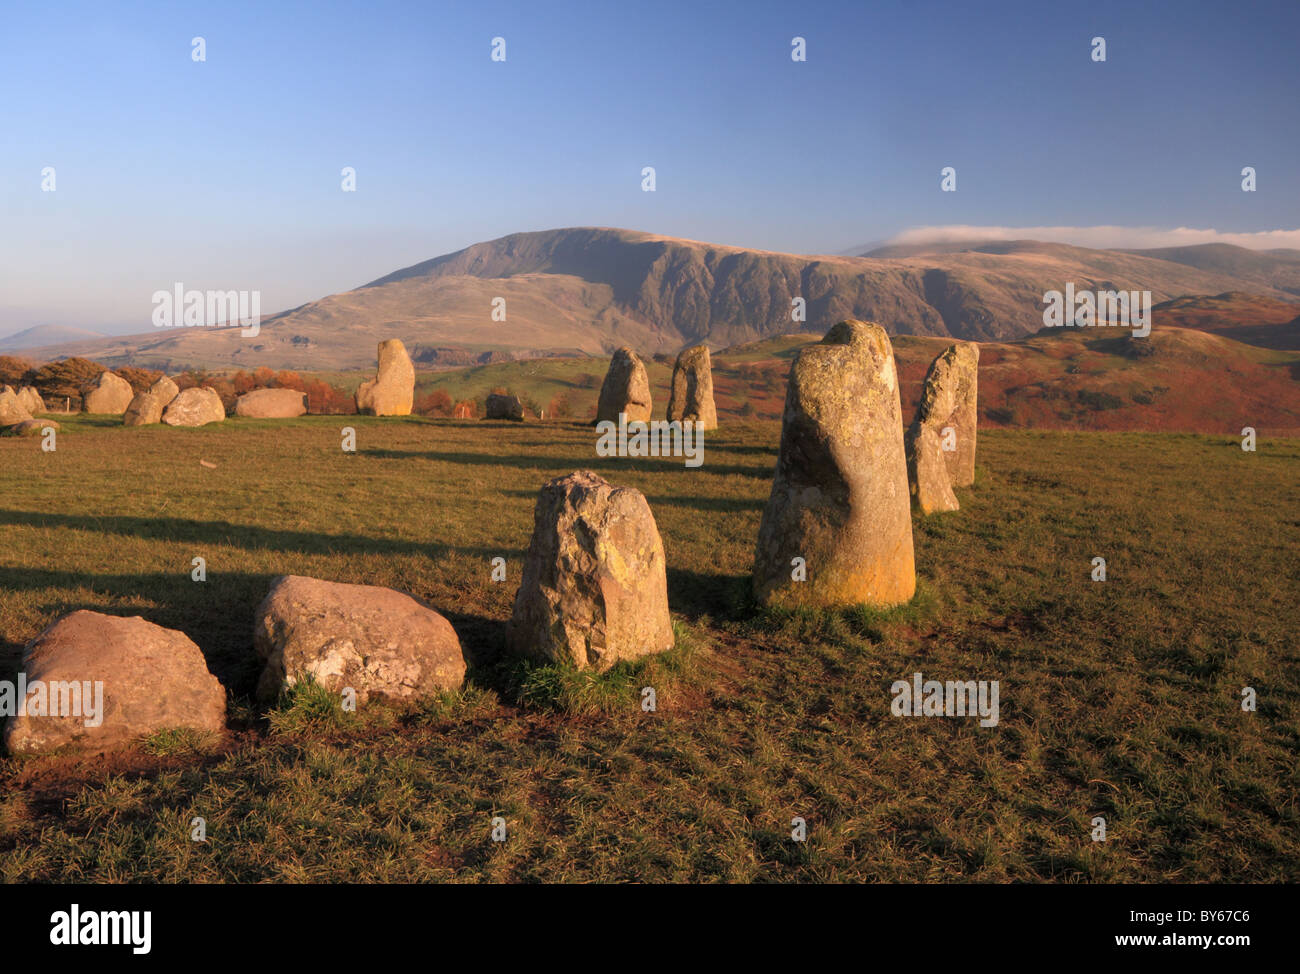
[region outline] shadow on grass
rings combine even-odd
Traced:
[[[187,571],[90,576],[75,572],[0,567],[0,589],[64,593],[89,587],[105,599],[68,599],[56,594],[57,601],[40,606],[59,617],[81,609],[122,616],[137,615],[158,626],[183,632],[200,648],[208,668],[234,698],[251,700],[263,665],[252,644],[256,612],[277,573],[210,572],[206,584],[193,583]],[[471,666],[483,666],[495,660],[504,642],[504,623],[468,613],[441,611],[454,626]],[[24,645],[0,640],[0,678],[12,678],[18,670]],[[105,605],[106,599],[128,604]]]
[[[694,622],[705,616],[715,619],[736,620],[750,613],[750,577],[746,575],[709,574],[670,567],[666,570],[670,608]]]
[[[554,471],[553,476],[562,476],[577,469],[589,469],[594,471],[671,473],[684,471],[688,473],[703,471],[711,474],[747,476],[766,479],[772,477],[773,467],[765,466],[760,467],[710,464],[706,456],[703,466],[698,468],[685,467],[684,458],[623,457],[602,457],[594,455],[580,459],[536,457],[513,454],[502,455],[482,453],[421,451],[410,451],[381,448],[360,449],[357,454],[386,459],[421,459],[457,465],[507,467],[526,470]]]
[[[288,553],[317,554],[420,554],[433,558],[454,553],[488,559],[504,553],[496,548],[467,548],[429,542],[346,534],[341,535],[318,532],[270,529],[249,525],[235,525],[227,522],[133,516],[74,515],[40,511],[0,510],[0,525],[42,528],[63,528],[102,534],[172,542],[238,547],[247,550],[270,550]]]

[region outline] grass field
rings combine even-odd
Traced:
[[[0,874],[8,881],[580,881],[1300,881],[1300,648],[1300,441],[1263,438],[1254,454],[1230,437],[1131,433],[981,432],[977,487],[958,491],[962,511],[914,522],[919,596],[900,610],[771,615],[750,606],[746,581],[780,436],[777,423],[730,424],[707,439],[704,467],[689,470],[677,459],[599,459],[589,427],[350,417],[228,422],[204,429],[124,428],[113,418],[68,417],[52,454],[33,440],[0,440],[0,677],[12,678],[24,643],[62,614],[80,607],[133,615],[188,633],[231,693],[231,732],[217,743],[164,734],[113,758],[50,757],[0,760]],[[541,483],[582,467],[646,493],[665,543],[678,650],[595,679],[555,668],[521,668],[498,658]],[[251,643],[253,611],[274,576],[285,573],[396,587],[431,602],[456,626],[472,664],[465,689],[407,713],[373,707],[348,715],[309,688],[263,715],[249,701],[258,670]],[[889,686],[918,670],[928,679],[999,679],[1001,722],[892,716]],[[659,711],[641,712],[639,689],[656,687]],[[490,581],[490,558],[507,558],[508,582]],[[357,453],[340,451],[342,426],[356,427]],[[492,817],[507,819],[508,841],[489,841]],[[808,842],[790,841],[792,817],[807,819]],[[1258,712],[1241,711],[1242,687],[1257,689]],[[190,841],[193,817],[206,818],[208,842]],[[1107,559],[1107,582],[1090,580],[1092,557]],[[193,557],[207,559],[207,582],[190,581]],[[1091,819],[1107,818],[1107,841],[1091,841]]]

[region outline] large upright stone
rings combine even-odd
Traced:
[[[208,671],[201,651],[184,633],[159,627],[139,617],[122,617],[80,609],[61,618],[35,638],[24,651],[21,669],[28,687],[28,714],[10,717],[4,737],[10,753],[38,753],[65,746],[72,750],[104,750],[124,746],[143,736],[162,730],[185,728],[218,734],[225,728],[226,694],[220,683]],[[45,706],[40,714],[33,712],[42,693],[34,689],[39,683],[44,689]],[[97,698],[103,709],[94,714]]]
[[[255,614],[254,646],[266,663],[257,688],[260,699],[273,699],[282,688],[310,679],[335,694],[350,686],[356,691],[358,703],[376,697],[398,702],[417,699],[461,687],[466,670],[460,642],[451,624],[432,608],[406,594],[384,587],[331,582],[300,576],[278,576]]]
[[[110,371],[106,371],[100,374],[95,384],[83,393],[83,412],[94,414],[123,415],[134,397],[134,391],[128,382]]]
[[[161,408],[165,409],[176,397],[180,391],[176,383],[165,375],[154,382],[148,391],[158,400]]]
[[[671,649],[675,642],[668,609],[664,549],[650,508],[642,493],[630,487],[614,487],[591,471],[580,471],[547,483],[540,492],[535,509],[534,527],[507,633],[507,644],[512,655],[603,671],[619,662]]]
[[[24,407],[17,394],[12,388],[6,386],[0,389],[0,427],[11,426],[32,419],[30,412]]]
[[[163,407],[158,398],[151,391],[136,393],[123,416],[123,426],[137,426],[157,424],[162,420]]]
[[[943,440],[938,431],[927,425],[914,425],[909,428],[906,438],[907,461],[909,485],[912,501],[920,513],[927,515],[936,513],[959,510],[960,505],[952,490],[949,471],[944,457]]]
[[[620,413],[626,413],[627,422],[642,421],[648,422],[651,415],[652,401],[649,380],[644,364],[631,348],[623,347],[615,351],[600,391],[596,419],[597,423],[607,421],[618,423]]]
[[[972,342],[960,342],[950,346],[934,360],[926,377],[919,407],[909,434],[924,427],[930,429],[942,440],[955,448],[942,453],[951,485],[955,487],[969,486],[974,483],[977,424],[977,400],[979,345]]]
[[[716,429],[718,425],[711,372],[711,355],[707,345],[701,344],[685,349],[679,354],[673,371],[667,417],[669,421],[687,421],[697,424],[697,429]]]
[[[762,604],[794,607],[841,606],[861,604],[883,607],[907,602],[916,591],[910,507],[896,366],[888,335],[877,324],[851,320],[834,325],[819,344],[806,346],[796,357],[790,372],[776,472],[758,535],[753,580],[755,595]]]
[[[192,387],[179,393],[165,409],[161,417],[163,423],[172,426],[195,427],[222,421],[226,418],[225,409],[219,395],[215,390],[204,387]]]
[[[293,418],[307,414],[308,405],[306,393],[288,388],[270,388],[253,390],[238,397],[235,409],[235,416],[255,418]]]
[[[379,416],[394,416],[409,415],[412,410],[414,391],[414,368],[402,342],[395,338],[378,343],[378,373],[376,379],[363,382],[355,396],[357,411],[364,414]]]
[[[977,379],[979,346],[968,342],[951,345],[934,360],[927,374],[919,407],[906,436],[909,483],[913,501],[922,514],[957,510],[960,506],[951,487],[970,485],[974,478]]]

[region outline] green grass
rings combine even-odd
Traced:
[[[710,438],[698,471],[668,459],[599,459],[589,427],[347,417],[231,422],[201,429],[137,428],[73,416],[62,422],[56,453],[41,453],[39,439],[0,441],[0,677],[13,674],[24,642],[75,607],[142,616],[190,635],[232,695],[231,732],[215,751],[170,733],[110,759],[52,757],[0,760],[0,876],[9,881],[587,881],[592,880],[1293,882],[1300,878],[1300,670],[1297,605],[1300,441],[1263,439],[1251,455],[1231,436],[981,432],[976,488],[957,491],[963,510],[914,522],[919,597],[898,610],[772,613],[751,606],[746,576],[775,458],[776,424],[729,424]],[[515,664],[499,656],[541,483],[584,466],[647,494],[664,541],[679,650],[595,677],[562,668]],[[275,574],[291,573],[400,588],[439,607],[460,633],[470,665],[466,688],[402,710],[367,705],[351,715],[307,685],[265,712],[251,702],[259,666],[251,645],[253,612]],[[888,687],[918,670],[933,679],[999,679],[1002,722],[985,730],[973,720],[893,717]],[[342,454],[339,430],[357,428],[358,453]],[[506,844],[488,839],[494,815],[510,823]],[[790,842],[790,819],[808,820],[808,843]],[[1240,711],[1241,687],[1258,690],[1258,712]],[[1089,840],[1093,815],[1108,821],[1106,843]],[[1091,582],[1091,558],[1106,557],[1108,581]],[[491,582],[491,558],[506,558],[508,582]],[[207,582],[190,581],[193,557],[207,559]],[[193,817],[206,819],[208,842],[190,841]],[[655,686],[657,710],[641,709],[641,687]]]

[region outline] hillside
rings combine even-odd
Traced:
[[[37,325],[0,338],[0,353],[20,351],[25,349],[78,342],[91,342],[102,340],[105,336],[100,333],[87,329],[55,325]]]
[[[1284,350],[1300,350],[1300,309],[1297,305],[1241,292],[1229,292],[1213,296],[1193,296],[1178,298],[1153,307],[1153,327],[1169,326],[1195,329],[1231,338],[1236,341],[1265,348]]]
[[[625,343],[647,352],[671,352],[699,340],[719,348],[800,330],[819,334],[836,321],[852,317],[878,321],[891,333],[997,341],[1030,335],[1041,326],[1042,294],[1072,281],[1078,288],[1151,290],[1154,301],[1243,290],[1274,301],[1294,300],[1300,292],[1300,262],[1282,252],[1203,255],[1196,267],[1184,248],[1165,257],[1027,241],[995,242],[950,252],[893,247],[866,257],[807,256],[748,250],[619,229],[575,228],[514,234],[404,268],[354,290],[335,294],[265,319],[259,337],[246,340],[237,330],[177,329],[111,339],[62,343],[27,352],[36,359],[80,354],[112,365],[133,364],[175,371],[188,366],[290,369],[314,371],[372,368],[377,341],[397,336],[429,364],[468,356],[533,357],[542,354],[604,354]],[[791,320],[791,300],[798,295],[807,301],[806,323]],[[507,321],[491,321],[492,302],[497,296],[506,300]]]
[[[981,345],[979,406],[981,426],[1045,429],[1167,431],[1237,434],[1244,425],[1273,433],[1300,431],[1300,354],[1257,349],[1228,338],[1168,326],[1137,342],[1093,332],[1048,331],[1013,342]],[[592,419],[606,360],[541,359],[417,375],[417,396],[442,388],[455,400],[481,400],[493,389],[506,388],[557,418]],[[816,336],[789,334],[722,350],[713,356],[715,397],[722,421],[781,418],[786,378],[793,355]],[[931,337],[902,336],[894,339],[906,422],[916,408],[928,366],[950,340]],[[646,362],[654,399],[654,417],[665,416],[672,360]]]

